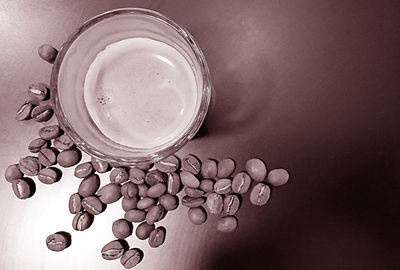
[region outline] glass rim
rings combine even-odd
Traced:
[[[61,127],[76,145],[79,149],[96,158],[121,165],[135,165],[148,163],[152,163],[172,155],[185,145],[197,132],[200,128],[204,120],[207,113],[211,97],[211,90],[212,86],[211,82],[209,69],[203,53],[192,35],[184,28],[165,16],[158,12],[150,9],[140,8],[120,8],[107,11],[91,18],[86,21],[71,34],[67,40],[61,47],[53,65],[50,82],[50,88],[54,96],[55,110],[56,116]],[[75,40],[89,28],[104,19],[123,14],[136,14],[150,16],[165,23],[181,36],[193,53],[199,65],[203,82],[203,87],[201,90],[201,99],[199,108],[194,119],[181,136],[174,138],[174,143],[166,148],[140,156],[112,156],[101,151],[84,140],[73,128],[69,122],[63,110],[58,93],[58,78],[62,62],[68,50]],[[132,150],[136,148],[126,147]]]

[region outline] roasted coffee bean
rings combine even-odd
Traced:
[[[115,221],[114,221],[112,225],[112,232],[116,238],[120,239],[124,239],[131,235],[133,230],[133,226],[131,222],[129,222],[125,219],[119,219]]]
[[[168,174],[167,185],[167,192],[172,195],[176,195],[180,190],[181,186],[181,182],[180,177],[177,173],[173,172]]]
[[[91,163],[92,163],[94,169],[99,173],[106,173],[109,168],[109,163],[105,161],[92,157],[91,159]]]
[[[136,167],[131,167],[129,171],[129,180],[135,184],[142,184],[145,182],[145,178],[146,174],[143,170]]]
[[[234,231],[237,227],[238,225],[238,221],[236,217],[234,216],[224,216],[226,217],[222,217],[217,223],[217,230],[223,232],[230,232]]]
[[[28,86],[28,94],[33,100],[42,101],[48,98],[49,92],[49,86],[43,83],[33,83]]]
[[[31,118],[31,113],[33,109],[33,104],[29,101],[25,101],[20,107],[17,111],[16,114],[16,119],[19,121],[26,120]]]
[[[148,224],[147,222],[143,222],[136,227],[135,235],[136,235],[138,239],[143,240],[147,239],[150,235],[153,230],[155,229],[155,225],[153,224]]]
[[[257,182],[262,182],[266,178],[267,172],[267,168],[265,164],[262,160],[257,158],[254,158],[247,161],[245,166],[247,172],[251,178],[252,179]]]
[[[42,168],[42,166],[38,159],[38,158],[31,156],[26,156],[28,157],[21,158],[19,161],[19,168],[22,173],[29,176],[36,176],[38,173]]]
[[[184,191],[186,194],[187,195],[191,197],[200,197],[204,195],[205,193],[205,192],[199,189],[192,188],[188,187],[186,187],[185,186]]]
[[[65,150],[59,153],[57,157],[57,161],[60,166],[65,167],[71,167],[77,164],[81,159],[81,154],[80,150],[76,149],[71,149],[69,150]]]
[[[198,178],[194,175],[191,173],[187,171],[181,171],[180,176],[181,181],[183,185],[193,188],[197,188],[200,186],[200,182]]]
[[[38,155],[38,159],[40,163],[44,166],[49,166],[54,165],[57,161],[57,155],[55,151],[49,148],[43,148],[39,151]]]
[[[204,161],[201,166],[201,174],[203,178],[208,178],[213,179],[217,177],[217,162],[214,160],[212,159],[208,159]]]
[[[71,195],[69,199],[69,210],[71,214],[76,214],[82,210],[82,206],[81,202],[82,202],[81,196],[77,193],[75,193]]]
[[[151,232],[149,236],[148,242],[150,247],[155,248],[159,247],[160,246],[164,243],[166,235],[166,230],[164,227],[160,226],[161,227],[158,227],[152,231]]]
[[[42,44],[38,49],[38,53],[41,58],[51,64],[53,64],[55,60],[58,53],[57,48],[56,50],[53,46],[46,44]]]
[[[205,192],[207,193],[208,192],[213,192],[214,190],[214,182],[212,180],[208,179],[204,179],[200,181],[200,186],[199,188]]]
[[[166,211],[164,207],[161,205],[156,205],[149,210],[146,215],[146,222],[149,224],[153,224],[156,222],[160,221],[166,215]]]
[[[120,184],[121,184],[128,180],[129,176],[128,173],[125,168],[121,167],[117,168],[113,168],[109,176],[110,180],[111,183]]]
[[[137,196],[138,192],[138,186],[131,182],[126,182],[128,183],[123,184],[121,188],[121,192],[122,196],[128,198],[128,199],[135,198]]]
[[[245,172],[241,172],[237,174],[236,174],[232,181],[232,191],[236,193],[242,194],[246,193],[249,189],[251,184],[251,180],[250,176],[246,173]]]
[[[43,168],[45,169],[41,169],[38,173],[38,178],[42,183],[47,184],[52,184],[56,182],[60,179],[60,177],[56,169],[54,168]]]
[[[147,195],[147,192],[149,188],[149,187],[145,182],[144,184],[140,184],[136,185],[138,186],[138,195],[143,198],[144,197],[148,196]]]
[[[100,189],[97,193],[97,194],[99,197],[100,201],[106,204],[110,204],[117,201],[122,197],[121,190],[121,186],[117,184],[111,183],[110,183],[100,188]]]
[[[162,160],[155,163],[155,167],[160,171],[165,173],[169,173],[174,172],[179,169],[180,162],[178,158],[174,155],[172,155]]]
[[[283,169],[273,169],[268,173],[267,180],[272,186],[279,186],[283,185],[287,183],[289,179],[289,174],[287,170]]]
[[[23,173],[20,171],[19,166],[18,164],[13,164],[9,166],[8,166],[5,172],[5,178],[8,182],[12,183],[13,180],[21,179],[23,177]]]
[[[221,160],[218,164],[218,168],[217,177],[220,178],[225,178],[230,177],[233,173],[235,169],[236,165],[234,160],[230,158],[229,158]]]
[[[49,120],[53,115],[53,110],[50,104],[41,104],[32,109],[31,114],[31,118],[37,121],[38,122],[44,122]]]
[[[141,164],[137,165],[137,169],[138,168],[145,171],[149,170],[151,167],[152,169],[153,163],[144,163],[146,164]]]
[[[201,206],[198,207],[190,208],[188,212],[188,215],[189,219],[193,224],[198,225],[203,224],[207,219],[207,213],[203,207]]]
[[[154,198],[157,198],[164,194],[166,192],[167,188],[166,184],[162,183],[156,183],[147,190],[147,196]]]
[[[57,138],[60,135],[61,131],[60,126],[56,125],[50,125],[52,126],[47,126],[43,127],[39,130],[39,134],[40,138],[44,139],[45,140],[49,140]]]
[[[90,214],[86,212],[78,212],[74,217],[72,223],[72,225],[73,229],[79,231],[83,231],[90,227],[93,221],[93,216]]]
[[[60,136],[56,138],[55,138],[53,143],[54,147],[55,147],[60,150],[67,150],[71,149],[75,146],[73,142],[69,136],[65,134],[64,134]]]
[[[129,250],[124,253],[120,260],[121,263],[125,269],[130,269],[134,267],[138,264],[140,263],[143,258],[143,253],[140,249],[136,248],[134,248]]]
[[[231,190],[232,180],[228,179],[219,179],[214,185],[214,191],[219,194],[225,194],[230,193],[232,189]]]
[[[266,204],[268,201],[269,200],[271,191],[268,185],[262,183],[258,183],[258,184],[254,186],[250,194],[250,202],[255,205],[257,206],[261,206]]]
[[[49,235],[46,239],[46,244],[48,248],[49,249],[53,251],[61,251],[68,247],[69,245],[69,239],[64,235],[68,233],[56,233]]]
[[[37,138],[30,142],[28,146],[28,150],[33,153],[37,153],[43,148],[47,148],[49,146],[49,142],[41,138]]]
[[[190,154],[183,158],[181,163],[182,167],[183,170],[191,173],[195,175],[199,174],[199,173],[201,169],[201,164],[200,160],[194,155]]]
[[[238,210],[239,210],[240,204],[240,200],[238,196],[233,194],[225,196],[224,201],[224,210],[225,214],[230,215],[235,215]]]
[[[145,209],[151,207],[155,205],[155,201],[154,199],[149,197],[145,197],[138,201],[137,206],[138,209]]]
[[[107,260],[114,260],[119,258],[124,254],[125,250],[125,248],[120,241],[116,240],[110,242],[103,247],[101,251],[102,255],[103,258]]]
[[[129,199],[128,197],[124,197],[122,200],[122,207],[124,211],[127,211],[132,210],[137,208],[138,197],[135,196],[135,197]]]
[[[94,174],[83,179],[80,184],[78,189],[78,193],[83,197],[88,197],[94,195],[99,188],[100,186],[100,179],[98,175]]]
[[[124,216],[125,219],[131,222],[141,222],[145,220],[146,219],[146,215],[147,213],[143,210],[134,209],[132,210],[126,211],[125,215]]]
[[[179,201],[178,197],[174,195],[168,194],[164,194],[159,198],[159,202],[167,211],[171,211],[176,209],[178,207]]]
[[[157,170],[153,170],[155,171],[149,171],[146,175],[145,179],[146,183],[147,183],[152,186],[153,185],[154,185],[157,183],[166,183],[167,181],[167,175],[164,173]]]
[[[31,192],[32,192],[31,188],[29,184],[26,180],[22,179],[12,180],[12,188],[14,193],[17,198],[22,199],[26,199],[31,196]]]
[[[98,197],[94,196],[84,197],[81,203],[83,208],[89,213],[93,215],[97,215],[103,212],[105,208],[102,202],[100,201]]]
[[[218,215],[219,214],[222,212],[224,204],[223,203],[223,199],[221,195],[216,193],[212,193],[207,197],[206,204],[207,208],[210,214]]]
[[[187,196],[182,197],[182,205],[183,205],[190,208],[197,207],[202,206],[200,205],[204,204],[205,200],[203,197],[192,197],[185,195]]]
[[[90,175],[93,171],[93,167],[91,163],[89,162],[84,162],[86,163],[82,163],[75,167],[74,174],[75,177],[80,178],[84,178]]]

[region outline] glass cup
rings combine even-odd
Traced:
[[[164,158],[176,152],[190,140],[196,134],[204,120],[210,102],[212,86],[208,67],[202,51],[190,33],[185,29],[161,14],[152,10],[137,8],[125,8],[106,12],[90,19],[74,32],[64,44],[60,50],[53,67],[50,86],[54,98],[56,115],[61,126],[79,148],[90,155],[97,158],[122,165],[134,165],[155,162]],[[172,133],[158,144],[154,142],[151,146],[132,145],[122,144],[117,140],[106,135],[95,121],[89,112],[85,98],[85,80],[89,69],[98,54],[111,44],[131,38],[145,38],[161,42],[175,49],[184,57],[193,72],[195,84],[191,113],[187,116],[187,121],[176,134]],[[124,129],[120,130],[120,136],[124,135]],[[126,125],[130,124],[126,118]],[[173,107],[175,104],[166,104]]]

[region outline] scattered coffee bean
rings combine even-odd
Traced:
[[[26,199],[31,196],[31,188],[29,184],[26,180],[21,179],[17,179],[12,181],[12,188],[14,193],[17,198],[22,199]]]
[[[137,206],[138,198],[136,196],[132,198],[124,197],[123,196],[122,203],[122,207],[124,211],[127,211],[132,210],[137,208]]]
[[[240,200],[238,196],[233,194],[225,196],[224,201],[224,210],[225,214],[230,215],[235,215],[238,210],[239,210],[240,204]]]
[[[121,167],[119,168],[114,168],[111,172],[109,178],[110,176],[110,181],[111,183],[120,184],[128,180],[129,176],[128,173],[125,168]]]
[[[188,215],[189,219],[193,224],[198,225],[203,224],[207,219],[207,213],[203,207],[201,206],[198,207],[190,208],[188,212]]]
[[[143,164],[140,164],[136,166],[138,168],[145,171],[149,170],[153,165],[153,163],[147,163]]]
[[[8,166],[5,172],[5,178],[8,182],[12,183],[13,180],[21,179],[23,177],[23,173],[20,171],[19,166],[18,164],[13,164],[9,166]]]
[[[287,183],[289,179],[289,174],[287,170],[283,169],[273,169],[268,173],[267,180],[272,186],[279,186],[283,185]]]
[[[145,220],[146,219],[146,215],[147,213],[143,210],[133,209],[126,212],[124,216],[125,219],[131,222],[141,222]]]
[[[159,198],[159,202],[167,211],[171,211],[176,209],[177,208],[179,203],[178,198],[177,196],[169,194],[164,194]]]
[[[74,217],[72,222],[72,226],[74,230],[81,231],[83,231],[89,228],[91,225],[93,221],[93,216],[90,214],[86,212],[78,212]]]
[[[65,235],[61,233],[56,233],[49,235],[46,239],[46,244],[48,248],[49,249],[53,251],[61,251],[68,247],[69,243],[69,241]]]
[[[130,269],[134,267],[138,264],[140,263],[143,258],[143,253],[140,249],[134,248],[125,252],[122,256],[120,260],[121,263],[125,269]]]
[[[28,157],[21,158],[19,161],[19,168],[22,173],[29,176],[36,176],[38,173],[42,168],[42,166],[38,159],[38,158],[31,156],[26,156]]]
[[[157,198],[164,194],[166,192],[167,188],[166,184],[162,183],[156,183],[148,189],[147,194],[148,197]]]
[[[254,186],[250,194],[250,202],[255,205],[257,206],[261,206],[266,204],[268,201],[269,200],[271,191],[268,185],[262,183],[258,183],[258,184]]]
[[[82,201],[81,196],[77,193],[75,193],[71,195],[69,199],[69,210],[71,214],[76,214],[82,210],[82,206],[81,201]]]
[[[39,134],[40,138],[44,139],[45,140],[49,140],[57,138],[60,135],[61,131],[60,126],[56,125],[50,125],[52,126],[47,126],[43,127],[39,130]]]
[[[70,167],[76,165],[80,160],[82,156],[81,157],[81,152],[77,149],[72,149],[68,150],[65,150],[59,153],[57,157],[57,161],[60,166],[65,167]]]
[[[125,251],[125,247],[122,245],[120,241],[116,240],[110,242],[103,247],[101,251],[102,257],[107,260],[114,260],[119,258],[123,255]]]
[[[172,195],[176,195],[180,190],[181,186],[181,182],[180,177],[177,173],[173,172],[168,174],[167,185],[167,192]]]
[[[55,147],[60,150],[67,150],[71,149],[75,146],[73,142],[70,137],[66,134],[64,134],[60,136],[56,138],[55,138],[53,143],[54,147]]]
[[[194,188],[198,188],[200,186],[200,182],[198,178],[194,175],[191,173],[187,171],[181,171],[180,176],[181,181],[183,185]]]
[[[204,179],[200,181],[200,186],[199,188],[205,192],[210,192],[214,191],[214,182],[212,180],[208,179]]]
[[[31,102],[27,101],[25,101],[20,107],[17,111],[16,114],[16,119],[19,121],[26,120],[31,118],[31,113],[33,109],[33,105]]]
[[[135,184],[143,184],[145,182],[145,178],[146,174],[143,170],[136,167],[131,167],[129,171],[129,177],[130,181],[134,183]]]
[[[214,185],[214,191],[219,194],[226,194],[230,193],[232,189],[231,190],[232,180],[228,179],[219,179]]]
[[[33,83],[28,86],[28,94],[33,100],[42,101],[48,98],[49,92],[49,86],[43,83]]]
[[[57,155],[54,150],[53,150],[50,148],[43,148],[39,151],[38,155],[38,159],[40,163],[44,166],[49,166],[54,165],[57,161]]]
[[[100,179],[98,175],[94,174],[83,179],[80,184],[78,189],[78,193],[83,197],[88,197],[94,195],[99,188],[100,186]]]
[[[128,183],[123,184],[121,188],[121,193],[124,198],[126,198],[131,199],[136,197],[138,193],[138,186],[131,182],[126,182]]]
[[[251,184],[251,180],[250,176],[246,173],[245,172],[241,172],[237,174],[236,174],[232,181],[232,191],[236,193],[242,194],[246,193],[249,189]]]
[[[213,179],[217,177],[217,162],[213,159],[208,159],[204,161],[201,166],[201,173],[202,177],[206,179],[208,178]]]
[[[97,194],[99,197],[100,201],[106,204],[110,204],[119,200],[122,196],[121,190],[121,186],[117,184],[111,183],[110,183],[100,188],[100,189],[97,193]]]
[[[207,197],[206,204],[207,208],[210,214],[212,214],[217,215],[221,213],[223,209],[223,199],[221,195],[216,193],[212,193]]]
[[[195,156],[191,154],[188,155],[182,159],[182,169],[195,175],[196,175],[200,172],[201,168],[201,163],[199,159]]]
[[[56,50],[53,46],[46,44],[42,44],[38,49],[38,53],[41,58],[51,64],[53,64],[55,60],[58,53],[57,48]]]
[[[217,223],[217,230],[223,232],[230,232],[234,231],[237,227],[238,225],[238,221],[236,217],[234,216],[224,216],[226,217],[222,217]]]
[[[147,212],[146,217],[146,222],[149,224],[154,224],[154,223],[159,221],[165,217],[166,213],[166,212],[165,208],[161,205],[160,204],[153,207]]]
[[[28,150],[33,153],[37,153],[43,148],[47,148],[49,146],[49,142],[41,138],[37,138],[30,142],[28,146]]]
[[[31,118],[37,121],[38,122],[44,122],[49,120],[53,115],[53,111],[52,107],[48,104],[41,104],[32,109],[31,114]]]
[[[80,163],[77,167],[76,166],[74,172],[74,176],[78,178],[84,178],[90,175],[93,171],[93,167],[91,163],[90,162]]]
[[[147,222],[143,222],[136,227],[135,235],[136,235],[138,239],[143,240],[147,239],[150,235],[153,230],[155,229],[155,225],[153,224],[148,224]]]
[[[147,192],[149,188],[150,187],[146,184],[141,184],[137,185],[138,187],[138,195],[143,198],[144,197],[148,196],[147,195]]]
[[[199,189],[192,188],[188,187],[186,187],[185,186],[184,191],[186,194],[187,195],[191,197],[200,197],[204,195],[205,193],[205,192]]]
[[[182,198],[182,205],[191,208],[198,207],[205,203],[205,199],[202,197],[196,197],[198,198],[187,196],[187,195],[183,197]]]
[[[155,205],[155,201],[154,199],[149,197],[145,197],[138,201],[137,206],[138,209],[145,209],[151,207]]]
[[[112,225],[112,232],[116,238],[120,239],[124,239],[131,235],[133,230],[133,226],[131,222],[129,222],[125,219],[119,219],[115,221],[114,221]]]
[[[104,173],[108,170],[109,166],[109,163],[105,161],[92,157],[91,159],[91,163],[92,163],[94,169],[99,173]]]
[[[42,168],[38,173],[38,178],[42,183],[47,184],[52,184],[58,181],[60,177],[55,168]]]
[[[166,235],[166,230],[165,228],[160,226],[155,229],[150,233],[148,242],[150,247],[155,248],[159,247],[160,246],[164,243]]]
[[[146,175],[145,179],[146,183],[147,183],[152,186],[153,185],[154,185],[157,183],[166,183],[167,181],[167,175],[164,173],[157,170],[153,170],[155,171],[149,171]]]
[[[162,160],[155,163],[155,167],[160,171],[165,173],[169,173],[174,172],[179,168],[180,162],[178,158],[176,156],[172,155]]]
[[[97,215],[103,212],[105,208],[102,202],[100,201],[98,197],[94,196],[84,197],[81,203],[83,208],[89,213],[93,215]]]
[[[266,178],[267,172],[267,168],[264,162],[260,159],[256,158],[253,158],[247,161],[245,166],[247,172],[252,179],[257,182],[261,182]]]
[[[218,164],[218,168],[217,177],[220,178],[225,178],[230,177],[233,173],[236,167],[235,161],[233,159],[229,158],[221,160]]]

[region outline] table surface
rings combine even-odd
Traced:
[[[400,231],[399,133],[400,97],[400,34],[399,5],[397,1],[287,1],[283,0],[262,1],[189,1],[185,0],[167,1],[52,1],[2,0],[0,4],[0,77],[1,93],[0,174],[4,175],[5,168],[28,154],[27,143],[36,137],[41,124],[30,121],[16,122],[14,113],[27,97],[26,88],[31,82],[49,82],[52,66],[38,58],[37,49],[44,42],[59,48],[73,30],[93,16],[110,9],[132,6],[155,9],[187,28],[193,34],[203,50],[209,65],[215,90],[214,100],[199,136],[178,152],[179,157],[192,152],[203,159],[233,157],[237,162],[238,170],[242,170],[246,160],[254,156],[263,158],[270,169],[282,167],[291,171],[291,181],[285,186],[273,189],[269,203],[263,207],[252,206],[245,195],[239,215],[239,228],[228,235],[216,231],[217,217],[212,217],[202,226],[191,225],[187,217],[187,210],[183,207],[169,214],[160,224],[167,228],[167,241],[157,249],[149,248],[147,242],[130,237],[127,242],[144,250],[144,260],[135,269],[215,270],[220,269],[400,269],[399,249]],[[8,182],[0,180],[0,269],[123,269],[118,261],[104,261],[99,253],[104,244],[114,239],[111,230],[111,223],[124,215],[119,202],[111,205],[96,219],[92,227],[83,232],[75,232],[71,226],[72,217],[67,206],[69,196],[77,190],[79,183],[71,169],[64,169],[61,181],[52,185],[44,185],[35,179],[37,192],[28,200],[20,200],[15,197]],[[72,234],[72,245],[62,253],[50,252],[45,245],[46,236],[61,229]],[[107,183],[107,174],[101,180]]]

